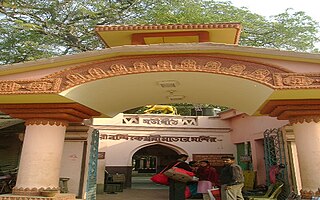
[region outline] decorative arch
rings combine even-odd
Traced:
[[[179,147],[175,145],[170,144],[162,142],[151,142],[153,143],[144,144],[139,146],[134,149],[129,153],[129,158],[128,163],[130,166],[132,162],[132,158],[135,153],[141,149],[147,147],[155,145],[161,145],[165,147],[169,148],[173,150],[179,154],[188,154],[187,151],[186,151],[180,147]]]
[[[124,57],[117,57],[76,65],[38,80],[22,80],[0,81],[0,94],[37,94],[41,93],[45,94],[49,93],[56,94],[78,85],[97,80],[119,76],[134,74],[162,72],[194,72],[218,74],[238,77],[254,81],[258,83],[263,84],[273,89],[285,89],[316,88],[320,87],[320,73],[295,73],[286,69],[268,64],[244,60],[236,57],[219,54],[164,54],[162,55],[151,55]]]
[[[112,58],[75,65],[37,80],[12,80],[0,81],[0,95],[11,94],[58,94],[68,89],[82,84],[101,79],[134,74],[162,72],[197,72],[226,75],[247,79],[267,86],[273,89],[316,89],[320,88],[320,73],[296,73],[280,67],[265,63],[246,60],[237,58],[233,56],[220,54],[163,54],[159,55],[125,56]]]
[[[48,76],[45,78],[57,78],[61,79],[60,91],[63,91],[75,86],[92,81],[106,78],[134,74],[160,72],[197,72],[219,74],[233,76],[248,79],[263,84],[272,88],[276,87],[274,75],[284,73],[291,73],[291,71],[274,66],[243,60],[233,58],[221,55],[207,54],[178,54],[174,55],[159,55],[145,56],[123,57],[119,57],[111,59],[79,65]]]

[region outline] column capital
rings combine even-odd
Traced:
[[[282,120],[289,120],[291,124],[297,123],[301,123],[308,122],[306,123],[315,122],[317,123],[320,122],[320,99],[305,99],[303,100],[271,100],[265,104],[261,110],[260,111],[261,114],[268,115],[272,117],[277,117],[277,119]]]
[[[25,122],[26,127],[28,125],[49,125],[53,126],[51,125],[62,126],[68,126],[69,122],[65,120],[55,119],[43,119],[37,118],[33,118],[31,119],[27,119]]]
[[[5,113],[9,115],[14,118],[25,119],[27,124],[50,124],[63,125],[68,122],[81,122],[85,119],[89,119],[93,116],[99,116],[100,113],[92,109],[82,105],[78,103],[33,103],[29,104],[0,104],[0,111]]]

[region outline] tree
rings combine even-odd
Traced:
[[[310,16],[308,16],[303,12],[295,12],[291,9],[287,9],[286,12],[277,15],[272,17],[272,26],[270,26],[270,30],[267,38],[273,38],[274,43],[271,47],[275,48],[282,49],[297,51],[308,51],[314,49],[314,52],[319,52],[319,49],[315,49],[315,43],[320,41],[317,35],[319,27],[319,23],[315,22]],[[264,46],[268,47],[268,41],[266,41]],[[294,43],[296,45],[290,45]]]
[[[246,8],[238,8],[232,5],[231,2],[223,2],[208,0],[186,0],[182,1],[176,0],[169,1],[163,0],[158,0],[162,2],[157,4],[153,8],[138,18],[133,19],[132,23],[142,24],[146,23],[157,24],[180,23],[203,23],[226,22],[241,22],[244,28],[240,38],[240,45],[249,46],[273,48],[285,50],[319,52],[319,50],[315,48],[315,44],[320,41],[318,36],[319,32],[319,22],[317,22],[303,12],[295,12],[291,9],[288,9],[283,13],[267,18],[253,13]]]
[[[137,13],[147,5],[143,4],[138,4],[133,0],[111,0],[107,1],[85,0],[2,0],[0,6],[0,22],[2,25],[0,29],[0,44],[2,48],[2,53],[0,56],[0,64],[5,64],[19,62],[60,55],[70,54],[104,48],[101,42],[94,32],[94,27],[98,24],[121,24],[125,23],[126,18],[132,18],[132,14],[130,10],[134,9]],[[139,8],[134,8],[135,5],[139,5]]]
[[[6,64],[19,62],[60,55],[71,54],[84,51],[89,51],[103,48],[102,42],[98,39],[93,30],[96,24],[140,24],[197,23],[232,22],[241,22],[244,28],[241,37],[240,45],[283,49],[299,51],[318,51],[315,47],[315,43],[319,41],[317,35],[319,28],[319,24],[304,13],[290,10],[268,19],[262,16],[252,13],[246,8],[237,8],[229,2],[222,2],[211,0],[138,0],[107,0],[103,1],[91,0],[0,0],[0,7],[0,43],[2,52],[0,56],[0,64]]]

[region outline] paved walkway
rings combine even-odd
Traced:
[[[123,192],[119,192],[115,194],[110,194],[104,193],[106,194],[101,194],[97,195],[97,200],[167,200],[169,199],[168,194],[168,190],[164,189],[124,189],[124,191]]]
[[[156,184],[151,181],[150,182],[150,177],[132,177],[132,188],[128,188],[123,190],[123,192],[118,192],[115,194],[108,194],[106,193],[97,195],[97,200],[168,200],[169,198],[168,186],[164,186]]]

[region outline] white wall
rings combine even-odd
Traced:
[[[81,172],[82,157],[83,149],[84,142],[80,141],[74,141],[76,142],[70,141],[65,141],[64,145],[64,149],[63,151],[61,169],[60,173],[60,177],[67,177],[71,179],[68,182],[68,188],[70,193],[75,193],[78,197],[79,193],[79,187]]]

